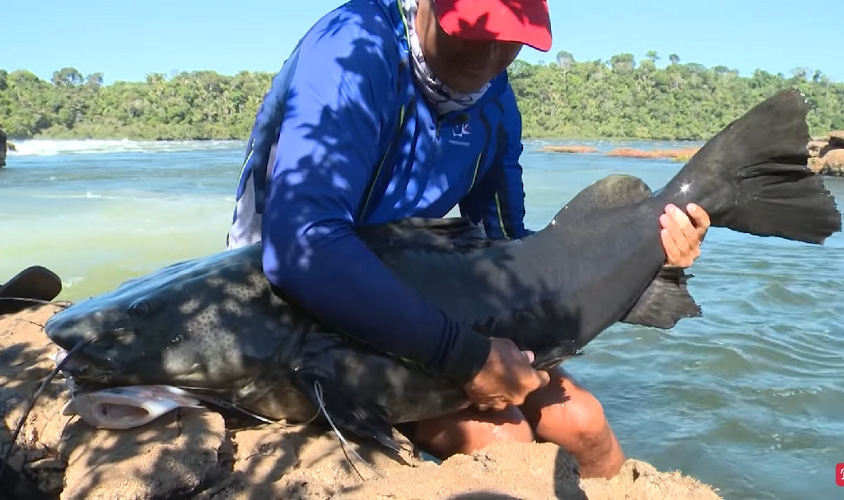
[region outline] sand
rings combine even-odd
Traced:
[[[18,438],[10,464],[25,476],[61,499],[148,499],[157,498],[224,499],[548,499],[718,499],[715,490],[677,472],[661,472],[645,462],[630,459],[613,480],[579,479],[577,465],[565,451],[553,444],[498,443],[472,455],[458,455],[440,464],[422,460],[407,451],[393,457],[370,445],[351,444],[375,469],[377,474],[352,456],[358,474],[347,459],[335,434],[321,426],[234,425],[210,409],[184,409],[173,412],[140,428],[122,431],[96,430],[76,417],[61,415],[69,396],[63,379],[57,377],[41,396]],[[6,447],[30,396],[54,366],[51,356],[57,351],[40,327],[58,307],[43,306],[0,318],[0,408],[4,424],[0,429],[0,442]],[[396,432],[396,437],[409,448],[406,439]]]

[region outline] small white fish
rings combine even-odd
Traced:
[[[137,385],[111,388],[89,392],[72,393],[71,400],[64,408],[63,415],[77,415],[88,424],[100,429],[128,429],[142,426],[179,407],[201,408],[200,401],[182,389],[164,385]]]

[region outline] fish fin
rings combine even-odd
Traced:
[[[65,416],[75,415],[78,413],[77,412],[74,405],[74,400],[72,399],[67,402],[62,411],[62,415]]]
[[[645,290],[631,309],[620,322],[665,329],[671,328],[682,318],[698,317],[702,315],[700,307],[691,296],[687,289],[687,280],[694,275],[687,275],[682,267],[663,267],[654,279]]]
[[[321,403],[325,410],[338,428],[347,430],[364,439],[372,439],[389,449],[399,453],[402,449],[393,438],[392,427],[388,422],[384,411],[375,403],[368,404],[359,394],[350,395],[340,390],[331,390],[332,384],[330,380],[311,373],[304,373],[300,370],[295,373],[293,378],[296,386],[303,392],[314,407],[319,408]],[[314,386],[315,381],[319,383],[322,388],[321,398],[316,394]]]
[[[355,232],[375,254],[381,256],[410,249],[415,250],[423,249],[432,252],[457,252],[490,247],[498,242],[488,239],[482,228],[466,217],[428,218],[412,217],[377,225],[356,227]]]
[[[831,234],[841,231],[841,217],[834,198],[824,185],[823,179],[808,167],[808,144],[810,137],[806,119],[809,107],[804,95],[796,88],[781,91],[762,102],[728,125],[701,148],[666,187],[665,191],[675,198],[674,202],[693,202],[703,207],[709,215],[712,225],[758,236],[772,236],[809,243],[822,244]]]
[[[554,218],[554,224],[562,223],[569,225],[582,218],[590,218],[597,212],[607,212],[631,206],[642,202],[652,196],[652,191],[644,181],[637,177],[625,174],[613,174],[600,179],[583,189],[562,208]]]

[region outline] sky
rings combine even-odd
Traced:
[[[26,68],[47,81],[61,67],[74,67],[84,75],[101,72],[107,85],[117,80],[143,80],[148,73],[199,70],[211,70],[230,75],[242,70],[276,72],[309,26],[344,0],[143,0],[75,0],[71,2],[55,0],[4,1],[0,23],[0,68],[9,71]],[[614,54],[630,52],[639,60],[651,49],[660,55],[659,67],[668,62],[669,53],[677,53],[683,62],[694,62],[709,66],[722,65],[739,70],[742,76],[749,76],[757,68],[788,74],[796,67],[819,69],[835,81],[844,81],[844,56],[836,30],[829,28],[832,14],[828,0],[804,0],[800,2],[780,0],[649,0],[641,3],[628,0],[549,0],[555,44],[547,54],[525,47],[519,58],[535,63],[553,61],[560,50],[571,52],[576,60],[608,59]]]

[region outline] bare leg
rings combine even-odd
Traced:
[[[479,411],[473,408],[468,408],[451,415],[416,423],[408,429],[410,439],[426,451],[440,459],[444,459],[456,453],[469,454],[496,441],[530,442],[534,440],[555,443],[568,451],[578,463],[582,478],[597,477],[609,478],[617,475],[625,460],[625,456],[604,415],[601,404],[591,393],[576,385],[561,368],[551,371],[552,379],[549,385],[531,394],[521,407],[510,407],[502,411]]]
[[[456,453],[469,454],[497,441],[534,442],[533,433],[526,419],[515,405],[501,411],[479,411],[474,408],[468,408],[453,414],[434,419],[417,422],[411,436],[412,441],[429,453],[440,459],[444,459]]]
[[[551,371],[551,382],[545,387],[531,394],[520,408],[534,430],[537,440],[555,443],[568,451],[579,464],[581,477],[597,477],[610,478],[617,475],[625,460],[624,454],[604,415],[602,405],[592,394],[577,385],[560,367]]]

